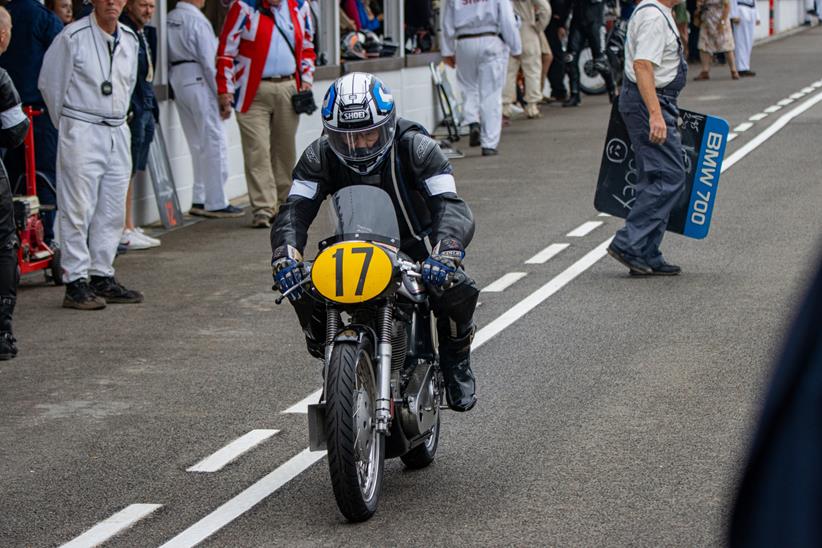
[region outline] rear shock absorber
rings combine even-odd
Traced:
[[[376,404],[376,428],[378,432],[387,433],[389,428],[391,408],[390,380],[392,368],[392,346],[393,308],[390,304],[380,308],[378,320],[379,334],[377,376],[378,398]]]

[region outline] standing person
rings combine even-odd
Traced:
[[[730,23],[730,0],[698,0],[697,8],[700,12],[701,21],[698,45],[700,55],[701,73],[694,79],[698,81],[708,80],[713,56],[718,53],[725,53],[731,76],[734,80],[740,79],[736,68],[734,51],[735,47],[733,34]]]
[[[153,88],[154,70],[156,63],[157,39],[156,29],[148,24],[152,19],[155,8],[155,0],[129,0],[120,21],[134,31],[138,38],[139,46],[137,74],[137,81],[131,99],[129,126],[131,137],[131,153],[132,163],[131,176],[126,199],[125,223],[120,243],[131,250],[145,249],[160,246],[160,240],[147,235],[134,223],[133,198],[134,183],[137,173],[146,171],[149,149],[155,135],[156,123],[159,119],[159,108]]]
[[[0,361],[15,358],[18,352],[12,328],[12,318],[16,302],[16,294],[19,275],[17,261],[17,249],[19,242],[17,238],[11,186],[1,159],[0,162]],[[22,111],[20,98],[7,72],[0,67],[0,147],[13,148],[22,144],[29,127],[29,120]],[[12,20],[7,10],[0,6],[0,56],[7,50],[12,32]]]
[[[750,58],[754,40],[755,27],[760,24],[760,20],[756,6],[756,0],[732,0],[733,4],[731,12],[731,19],[733,26],[733,33],[735,46],[734,55],[739,76],[744,77],[753,77],[757,74],[750,69]]]
[[[277,209],[287,198],[291,183],[290,172],[296,160],[296,132],[299,120],[290,99],[298,91],[309,91],[312,86],[316,57],[313,45],[313,30],[309,3],[295,0],[260,0],[259,4],[233,0],[222,29],[217,54],[217,84],[221,116],[225,119],[229,117],[233,103],[240,129],[249,195],[253,212],[252,227],[269,228]]]
[[[93,0],[92,14],[66,26],[46,53],[38,84],[60,136],[57,163],[60,241],[62,253],[63,280],[67,283],[63,307],[85,310],[102,309],[109,303],[138,303],[143,301],[142,293],[124,288],[114,277],[113,262],[124,224],[125,202],[131,171],[130,133],[126,119],[137,76],[138,54],[138,38],[132,30],[117,21],[127,0]]]
[[[71,0],[45,0],[45,6],[55,14],[65,26],[73,21],[73,9]]]
[[[443,40],[441,46],[443,61],[451,67],[456,67],[458,83],[462,91],[464,120],[470,127],[469,146],[482,146],[482,156],[496,155],[502,127],[501,99],[509,53],[517,59],[522,53],[522,46],[510,0],[489,0],[467,3],[460,0],[444,0],[442,23]]]
[[[685,84],[687,76],[687,64],[671,8],[681,0],[644,0],[635,10],[629,22],[625,50],[625,65],[623,87],[619,97],[619,110],[626,126],[636,155],[637,177],[635,202],[626,219],[624,227],[617,232],[608,250],[609,254],[628,268],[632,274],[659,275],[678,275],[682,268],[666,262],[659,249],[672,210],[685,187],[685,169],[682,156],[681,136],[677,127],[678,111],[677,98]]]
[[[590,47],[595,70],[601,75],[605,82],[609,97],[612,103],[615,97],[615,85],[608,62],[604,54],[601,34],[604,23],[604,0],[571,0],[572,6],[572,17],[568,40],[568,51],[566,55],[566,64],[569,74],[570,94],[567,100],[563,103],[563,107],[575,107],[581,104],[579,59],[582,51],[586,45]]]
[[[228,178],[227,144],[224,127],[219,108],[215,62],[218,42],[210,23],[202,11],[206,0],[180,0],[168,15],[167,19],[169,70],[169,80],[174,92],[177,109],[192,156],[194,177],[192,206],[189,214],[213,218],[241,217],[244,213],[242,209],[229,204],[224,187]]]
[[[46,51],[63,28],[63,24],[54,13],[45,8],[38,0],[12,0],[5,5],[13,21],[16,29],[12,35],[6,51],[0,58],[0,67],[6,70],[20,95],[23,105],[39,110],[46,109],[46,105],[36,85]],[[45,111],[42,115],[34,117],[32,125],[34,138],[36,168],[48,181],[38,182],[37,194],[41,205],[50,206],[41,210],[45,240],[50,246],[54,239],[54,226],[56,199],[55,189],[58,131]],[[8,151],[5,158],[9,178],[13,185],[25,174],[25,148],[21,146]],[[26,189],[18,188],[16,192],[22,193]]]
[[[604,45],[602,41],[602,31],[604,24],[604,12],[605,4],[603,0],[569,0],[572,14],[565,59],[566,70],[569,78],[570,94],[564,102],[562,107],[576,107],[581,103],[579,58],[582,52],[586,47],[590,48],[592,57],[593,67],[602,77],[606,85],[610,101],[613,102],[616,95],[616,87],[604,49]]]
[[[551,9],[547,0],[511,0],[512,5],[515,15],[519,18],[520,24],[519,30],[522,49],[522,55],[518,58],[513,58],[508,61],[507,75],[503,95],[503,116],[511,117],[511,104],[516,101],[516,82],[519,69],[522,68],[525,82],[525,89],[524,98],[527,104],[525,110],[528,119],[542,117],[538,106],[542,99],[542,89],[544,85],[540,36],[544,38],[543,33],[550,19]]]
[[[546,29],[545,34],[553,56],[553,60],[548,71],[548,79],[551,90],[551,95],[546,102],[563,101],[567,100],[567,89],[564,82],[566,74],[565,59],[565,51],[562,43],[567,37],[567,23],[570,6],[570,0],[551,0],[552,15],[550,23]]]

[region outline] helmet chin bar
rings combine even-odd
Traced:
[[[334,152],[335,154],[344,165],[356,173],[362,176],[369,175],[382,164],[391,148],[390,146],[377,156],[371,159],[358,161],[347,159],[335,151]]]

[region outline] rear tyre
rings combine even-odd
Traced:
[[[358,522],[367,520],[375,513],[379,498],[384,469],[385,447],[384,435],[376,433],[375,412],[377,390],[369,345],[365,342],[357,343],[341,342],[335,344],[328,365],[326,408],[326,426],[329,469],[334,493],[340,511],[350,521]]]
[[[440,427],[440,420],[438,416],[436,425],[434,427],[430,437],[423,443],[400,457],[405,466],[410,469],[419,469],[424,468],[431,464],[434,460],[438,446],[438,442]]]

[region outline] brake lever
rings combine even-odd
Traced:
[[[284,292],[281,292],[281,294],[275,301],[275,305],[280,305],[285,298],[290,294],[300,288],[305,284],[310,282],[310,278],[304,278],[300,283],[293,286]]]

